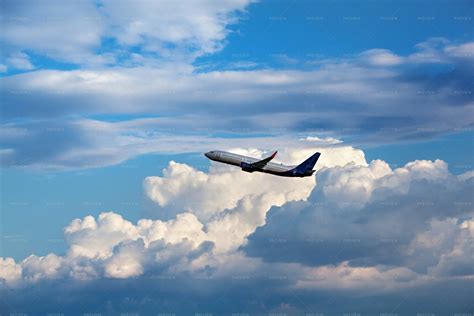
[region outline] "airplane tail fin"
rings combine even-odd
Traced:
[[[314,173],[313,168],[319,158],[321,154],[318,151],[299,165],[294,169],[299,173],[303,174]]]

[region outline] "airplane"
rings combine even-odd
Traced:
[[[259,172],[267,173],[279,176],[290,177],[305,177],[312,176],[315,171],[313,168],[320,156],[320,152],[317,152],[300,164],[296,166],[288,166],[271,162],[270,161],[276,156],[277,152],[276,150],[271,156],[261,160],[254,158],[218,150],[214,150],[206,153],[204,155],[211,160],[232,165],[241,167],[243,171],[249,172],[251,173],[256,171]]]

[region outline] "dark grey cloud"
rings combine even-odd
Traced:
[[[385,292],[367,292],[340,290],[323,291],[319,290],[297,290],[286,287],[292,280],[271,280],[263,275],[247,279],[196,279],[183,277],[151,278],[144,277],[127,280],[74,281],[68,282],[51,281],[42,283],[29,289],[1,291],[0,310],[6,314],[28,313],[30,315],[60,314],[69,315],[99,314],[104,315],[130,314],[160,315],[196,315],[200,314],[227,315],[237,314],[266,315],[270,313],[283,313],[289,315],[339,315],[350,313],[365,315],[410,315],[422,313],[439,315],[470,314],[473,308],[471,299],[474,294],[472,280],[441,281],[408,289]]]

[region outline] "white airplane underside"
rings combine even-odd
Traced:
[[[276,156],[277,152],[275,152],[270,156],[261,160],[254,158],[245,156],[223,151],[216,151],[205,152],[205,156],[211,160],[236,166],[241,167],[243,171],[250,172],[262,172],[280,176],[291,177],[302,177],[311,176],[314,172],[313,168],[317,161],[321,153],[317,152],[299,165],[297,166],[288,166],[271,162],[272,159]]]

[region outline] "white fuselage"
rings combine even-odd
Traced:
[[[243,163],[251,164],[260,160],[258,159],[233,153],[222,151],[211,151],[205,154],[209,159],[220,162],[241,167]],[[294,166],[288,166],[281,164],[270,162],[269,161],[266,165],[259,170],[254,170],[257,171],[265,172],[269,173],[278,174],[286,172],[294,168]]]

